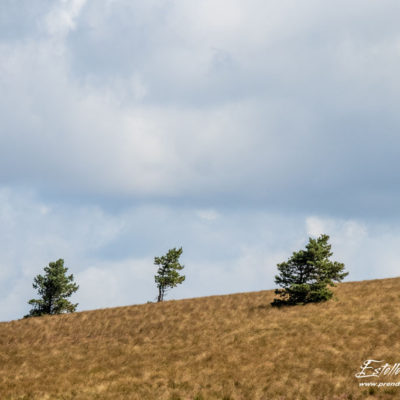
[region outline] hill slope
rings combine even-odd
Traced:
[[[322,304],[275,309],[269,305],[274,296],[272,291],[268,291],[201,298],[83,312],[68,315],[34,318],[0,324],[0,399],[152,399],[252,399],[329,399],[400,398],[400,389],[393,387],[359,387],[360,379],[354,378],[363,361],[371,357],[393,364],[400,361],[400,278],[339,284],[335,290],[338,300]],[[400,381],[399,375],[389,381]],[[378,382],[380,378],[366,380]]]

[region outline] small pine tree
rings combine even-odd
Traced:
[[[344,272],[344,264],[334,261],[328,260],[332,255],[330,243],[328,245],[329,236],[324,234],[316,239],[309,238],[309,243],[306,245],[306,249],[295,252],[287,261],[277,265],[280,274],[275,276],[275,283],[283,288],[275,290],[275,294],[279,295],[280,299],[275,299],[272,304],[273,306],[303,304],[313,302],[319,302],[328,300],[334,295],[328,286],[335,286],[334,282],[341,282],[348,273]]]
[[[179,263],[179,258],[183,252],[182,247],[178,249],[174,248],[169,250],[165,256],[159,257],[155,257],[154,264],[160,266],[155,277],[155,281],[157,285],[158,291],[158,296],[157,301],[159,302],[163,301],[166,291],[170,288],[176,287],[177,285],[182,283],[185,279],[185,275],[180,275],[178,271],[182,270],[185,267]]]
[[[50,262],[48,267],[44,267],[45,275],[37,275],[34,279],[33,288],[38,290],[38,294],[42,297],[39,299],[31,299],[28,303],[33,307],[25,317],[39,316],[49,314],[53,314],[70,313],[75,311],[78,304],[73,304],[67,300],[72,294],[78,290],[79,286],[73,282],[73,275],[66,276],[68,268],[64,267],[64,259],[60,259],[55,262]]]

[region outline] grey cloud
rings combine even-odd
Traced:
[[[206,205],[217,201],[234,204],[248,203],[254,206],[347,215],[354,213],[383,215],[394,211],[398,196],[391,183],[397,180],[396,170],[398,117],[393,105],[398,103],[397,23],[392,16],[394,2],[385,2],[378,10],[374,4],[356,1],[328,10],[318,2],[308,1],[299,9],[290,2],[247,2],[219,2],[216,6],[227,11],[219,16],[208,14],[209,2],[191,6],[180,1],[170,2],[127,3],[119,1],[99,3],[74,1],[66,4],[54,3],[40,20],[53,28],[36,40],[2,41],[1,86],[7,95],[1,102],[1,178],[3,183],[19,182],[49,192],[105,197],[191,202],[198,201]],[[70,27],[66,34],[58,35],[57,25]],[[373,204],[379,195],[388,207]],[[10,10],[8,18],[17,19]]]
[[[29,40],[34,37],[39,38],[41,35],[41,22],[54,2],[50,0],[37,0],[33,2],[29,0],[19,0],[18,2],[13,0],[3,0],[0,4],[0,41],[12,41]]]
[[[337,251],[352,264],[353,279],[396,273],[393,249],[385,259],[378,256],[383,247],[379,234],[393,244],[398,238],[397,228],[388,224],[398,221],[398,191],[399,120],[397,106],[400,100],[398,2],[353,0],[328,3],[312,0],[302,1],[223,0],[185,1],[94,1],[86,0],[17,2],[6,0],[0,3],[0,187],[10,188],[0,194],[2,226],[0,230],[5,247],[0,258],[2,287],[7,291],[1,314],[5,319],[21,313],[26,305],[12,305],[30,283],[34,269],[62,253],[76,268],[88,288],[81,300],[83,307],[97,306],[91,297],[100,283],[91,277],[93,270],[113,280],[116,290],[107,302],[145,301],[144,291],[131,299],[120,287],[124,271],[132,278],[151,257],[180,242],[185,247],[192,283],[176,291],[178,297],[261,288],[254,276],[265,276],[265,287],[272,286],[271,269],[267,274],[261,265],[271,264],[304,242],[304,219],[317,214],[330,231],[336,232],[335,241],[346,234],[346,222],[354,220],[367,231],[359,242],[342,243]],[[207,289],[207,274],[215,269],[216,282]],[[364,245],[371,250],[366,258],[354,253]],[[246,284],[240,269],[249,264],[249,278]],[[139,281],[146,287],[150,275],[143,274]],[[232,279],[223,285],[224,274],[231,273]]]

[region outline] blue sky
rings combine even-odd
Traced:
[[[182,246],[187,281],[168,295],[170,299],[273,288],[277,264],[305,245],[310,235],[330,234],[335,258],[347,265],[348,281],[398,276],[399,208],[400,201],[398,162],[399,153],[400,37],[398,1],[347,0],[331,3],[314,0],[295,1],[289,0],[205,0],[200,2],[184,0],[36,0],[3,0],[0,7],[0,320],[18,319],[29,311],[27,301],[35,295],[31,281],[50,262],[62,257],[81,287],[74,298],[81,310],[147,302],[156,296],[153,259],[175,246]]]

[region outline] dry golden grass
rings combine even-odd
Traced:
[[[338,299],[327,303],[276,309],[269,306],[274,296],[272,291],[268,291],[209,297],[84,312],[67,315],[33,318],[0,324],[0,400],[23,399],[129,399],[152,400],[205,399],[359,399],[400,399],[400,391],[395,388],[361,388],[354,376],[365,359],[372,358],[385,360],[390,363],[400,362],[400,278],[339,284],[335,291]]]

